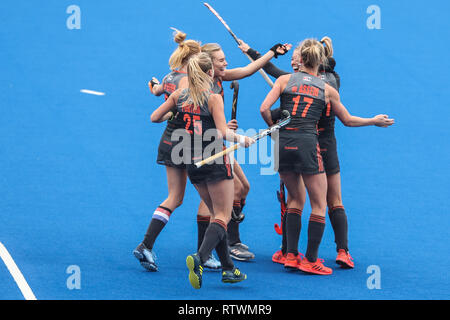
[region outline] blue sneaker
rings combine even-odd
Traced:
[[[145,245],[142,243],[140,243],[137,248],[133,251],[134,256],[138,259],[142,267],[144,267],[146,270],[154,272],[158,271],[158,268],[155,262],[156,258],[156,256],[152,250],[147,249]]]
[[[220,261],[218,261],[212,253],[211,254],[208,260],[203,264],[204,268],[206,268],[216,270],[221,268],[221,264]]]
[[[222,272],[222,282],[227,283],[235,283],[240,282],[247,279],[247,275],[245,273],[239,272],[241,271],[237,268],[235,266],[233,270],[226,270]]]
[[[203,267],[201,264],[200,257],[196,254],[192,254],[194,255],[189,255],[186,259],[186,263],[187,267],[189,270],[189,280],[192,286],[196,289],[200,289],[202,284],[202,279]]]

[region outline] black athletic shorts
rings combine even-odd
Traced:
[[[279,133],[279,165],[278,172],[293,172],[301,174],[319,174],[325,172],[322,159],[320,152],[317,133],[311,132],[311,130],[306,131],[298,128],[287,128]]]
[[[172,141],[171,139],[172,133],[174,129],[168,124],[161,138],[158,149],[157,164],[163,165],[180,169],[186,169],[186,165],[184,163],[176,164],[172,161],[172,151],[174,147],[177,143],[177,141]]]
[[[193,164],[187,164],[187,170],[188,176],[192,184],[197,184],[206,183],[217,182],[222,180],[233,179],[233,174],[231,165],[229,159],[228,155],[225,155],[223,163],[216,163],[206,164],[199,168],[198,168]]]
[[[334,133],[334,129],[328,130],[319,130],[319,144],[325,170],[327,175],[332,175],[336,174],[340,172],[340,168],[337,150],[337,145],[336,138]]]

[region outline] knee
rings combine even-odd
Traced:
[[[168,200],[173,208],[175,209],[179,207],[183,204],[183,198],[185,197],[179,196],[169,196]]]
[[[341,197],[336,196],[334,197],[327,197],[327,207],[331,209],[335,207],[339,207],[344,205],[343,204]]]

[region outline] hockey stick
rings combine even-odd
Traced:
[[[231,119],[234,120],[236,119],[237,110],[237,106],[239,89],[239,85],[238,81],[234,80],[230,85],[230,89],[234,89],[233,93],[232,110],[231,115]],[[232,213],[232,220],[236,221],[236,222],[240,223],[244,220],[245,216],[241,211],[237,215],[233,208]]]
[[[261,139],[277,131],[288,124],[291,120],[289,112],[284,109],[283,114],[285,117],[278,122],[278,123],[273,125],[269,128],[252,137],[256,141]],[[236,150],[242,146],[239,144],[234,144],[228,148],[216,154],[196,163],[194,163],[197,168],[199,168],[204,165],[209,163],[223,156]]]
[[[207,3],[205,1],[204,5],[218,18],[237,43],[239,46],[240,44],[239,40],[237,37],[232,31],[231,29],[221,16],[217,13],[218,12]],[[267,83],[272,87],[273,87],[273,83],[269,77],[265,72],[263,69],[259,69],[260,74],[261,74]],[[245,54],[252,63],[254,61],[246,52]]]
[[[275,223],[274,227],[277,234],[282,235],[283,233],[283,218],[286,211],[287,207],[285,196],[285,188],[284,183],[283,183],[280,178],[280,189],[281,190],[277,191],[277,197],[280,203],[281,219],[281,224],[279,225]]]
[[[238,96],[239,90],[239,85],[238,81],[234,80],[236,81],[232,81],[230,88],[233,89],[234,89],[233,95],[232,108],[231,118],[232,120],[236,119],[237,107]]]

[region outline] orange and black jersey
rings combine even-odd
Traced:
[[[215,78],[213,81],[212,92],[218,94],[220,94],[224,101],[224,92],[222,80],[218,79]]]
[[[187,76],[188,73],[175,70],[165,76],[162,82],[164,93],[165,100],[167,100],[171,94],[179,88],[179,84],[182,79]],[[181,123],[178,117],[174,117],[173,119],[167,121],[167,129],[169,135],[176,129],[180,127]]]
[[[224,155],[223,157],[216,160],[199,168],[193,164],[222,150],[225,148],[222,138],[217,129],[212,115],[209,110],[208,103],[209,98],[213,92],[209,93],[206,101],[200,106],[195,107],[188,100],[189,88],[181,93],[177,103],[177,109],[178,113],[184,121],[185,125],[185,131],[190,137],[190,147],[186,148],[190,155],[183,154],[189,178],[192,184],[208,183],[228,179],[233,179],[233,175],[231,166],[228,155]]]
[[[317,124],[322,115],[322,113],[326,106],[325,99],[325,82],[319,78],[303,72],[292,73],[289,79],[286,87],[281,94],[281,110],[288,110],[291,116],[291,121],[289,127],[317,130]]]
[[[162,134],[158,148],[157,163],[166,166],[177,167],[181,169],[185,168],[185,164],[175,164],[172,160],[171,154],[174,147],[177,143],[176,141],[172,141],[172,135],[175,130],[183,127],[183,123],[181,119],[177,116],[172,119],[167,121],[167,124],[163,134]],[[165,76],[162,82],[164,93],[166,101],[172,93],[178,89],[179,85],[181,79],[187,76],[187,73],[182,72],[178,71],[173,71]],[[173,110],[175,114],[177,110]]]
[[[178,89],[181,79],[187,76],[187,73],[176,70],[172,71],[172,72],[165,76],[162,82],[164,93],[165,100],[167,100],[172,93]]]
[[[217,139],[218,135],[218,131],[211,113],[208,107],[208,100],[212,93],[208,93],[207,99],[202,105],[195,108],[193,104],[188,102],[189,89],[186,89],[181,92],[177,102],[177,110],[179,118],[183,121],[185,131],[190,135],[191,141],[190,149],[192,157],[191,160],[199,161],[198,157],[203,154],[203,150],[207,147],[214,147],[216,142],[218,143],[217,148],[221,149],[223,145],[222,139]],[[211,145],[212,141],[215,143]]]
[[[333,58],[329,58],[328,63],[324,66],[322,65],[319,69],[319,77],[324,81],[335,89],[339,92],[340,84],[340,78],[338,74],[334,71],[334,67],[336,63]],[[318,125],[320,133],[321,132],[333,134],[334,130],[335,118],[335,114],[332,109],[330,103],[328,103],[323,113]]]

